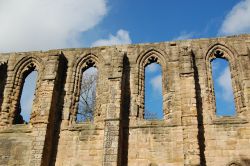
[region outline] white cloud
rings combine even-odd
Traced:
[[[244,0],[235,5],[226,17],[219,31],[219,34],[223,34],[227,35],[230,34],[249,33],[250,31],[250,0]]]
[[[115,45],[126,44],[130,44],[131,42],[130,35],[129,37],[129,32],[125,30],[122,29],[118,30],[115,36],[110,34],[108,39],[101,39],[96,41],[91,45],[95,47],[96,46],[106,46]]]
[[[34,95],[30,95],[26,97],[29,97],[22,100],[21,101],[22,105],[21,110],[22,108],[21,114],[23,118],[26,122],[29,122],[31,114],[32,108],[34,97]]]
[[[106,0],[41,0],[0,0],[0,52],[19,51],[40,50],[69,47],[79,45],[77,38],[78,34],[92,28],[100,22],[107,12]]]
[[[231,75],[229,67],[225,68],[221,75],[220,75],[216,81],[217,81],[219,85],[222,89],[222,94],[221,94],[223,99],[226,101],[230,102],[233,97],[232,83],[231,79]]]
[[[153,77],[150,82],[153,88],[154,92],[159,93],[162,91],[162,76],[160,75]]]
[[[146,69],[147,72],[153,73],[159,70],[159,64],[155,63],[151,63],[153,64],[148,65]]]
[[[221,64],[219,63],[221,62],[219,62],[215,60],[216,61],[212,61],[212,63],[211,61],[212,67],[213,72],[215,72],[219,69]]]
[[[189,39],[194,37],[194,33],[190,32],[192,33],[182,32],[181,33],[179,36],[174,38],[173,40],[184,40]]]
[[[21,98],[21,114],[24,120],[27,122],[29,121],[32,109],[33,101],[35,97],[36,82],[38,73],[35,71],[33,72],[32,72],[26,77],[22,93]]]

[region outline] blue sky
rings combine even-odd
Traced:
[[[147,119],[163,119],[163,105],[162,86],[162,70],[161,65],[156,63],[153,63],[146,66],[145,71],[145,111],[144,118]]]
[[[169,1],[167,0],[72,0],[7,0],[0,0],[0,52],[30,51],[35,50],[44,50],[61,48],[86,47],[105,45],[153,42],[157,42],[193,38],[213,37],[246,33],[250,33],[250,0],[211,0],[207,1],[193,0],[186,1],[182,0]]]
[[[189,38],[214,37],[218,35],[221,24],[222,25],[223,21],[234,5],[240,1],[233,0],[222,0],[218,1],[214,0],[207,1],[193,0],[189,1],[179,0],[174,1],[158,0],[115,0],[110,2],[110,14],[104,18],[100,25],[87,32],[85,35],[93,35],[93,33],[99,33],[99,35],[94,38],[88,38],[91,40],[97,40],[101,36],[106,39],[107,34],[115,34],[118,29],[123,29],[128,31],[131,37],[133,43],[157,42],[176,39]]]
[[[232,87],[232,83],[230,69],[228,61],[224,59],[219,58],[215,58],[211,63],[212,69],[212,73],[214,89],[215,94],[216,106],[216,111],[217,115],[222,116],[232,116],[236,115],[234,97]]]
[[[36,84],[38,73],[35,71],[33,71],[26,77],[23,89],[25,89],[24,90],[21,96],[21,114],[25,122],[29,122],[31,114],[32,109],[32,105],[35,95],[34,96],[35,92]]]

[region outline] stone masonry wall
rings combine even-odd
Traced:
[[[250,35],[241,35],[209,39],[200,39],[181,41],[90,48],[53,50],[42,52],[0,53],[0,166],[28,165],[33,166],[40,165],[45,166],[49,165],[64,166],[136,166],[199,166],[231,166],[235,165],[242,166],[250,165],[250,43]],[[219,57],[229,61],[236,109],[236,116],[224,116],[220,117],[216,115],[215,99],[211,69],[211,60]],[[162,66],[163,120],[144,120],[145,76],[144,70],[146,66],[154,61]],[[76,122],[82,75],[81,73],[90,67],[96,67],[98,71],[96,102],[93,122]],[[38,76],[30,121],[27,125],[23,123],[21,115],[20,99],[25,77],[34,70],[38,71]]]

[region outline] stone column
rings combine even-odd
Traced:
[[[49,165],[51,154],[52,143],[54,128],[54,118],[56,110],[56,105],[59,97],[56,94],[55,90],[58,66],[59,62],[59,55],[48,55],[48,58],[44,72],[44,76],[41,80],[41,85],[38,92],[36,97],[39,99],[35,106],[35,114],[32,114],[31,124],[33,129],[32,133],[34,137],[32,144],[31,157],[30,166]]]
[[[9,97],[11,93],[13,88],[12,86],[12,82],[14,78],[13,70],[15,63],[15,58],[13,58],[17,55],[11,53],[8,59],[7,68],[7,79],[6,77],[3,93],[4,94],[3,96],[1,108],[0,113],[0,128],[5,128],[10,125],[9,118],[10,101],[10,97]]]
[[[121,153],[120,154],[121,135],[122,131],[121,130],[121,94],[123,63],[123,54],[119,52],[115,52],[117,53],[113,55],[112,60],[112,72],[109,77],[109,101],[107,110],[106,115],[105,123],[104,144],[103,165],[104,166],[120,166],[121,164],[121,157],[120,159]]]
[[[182,48],[181,54],[181,63],[180,76],[181,84],[181,105],[182,115],[183,137],[183,141],[184,165],[187,166],[193,166],[200,165],[200,155],[198,137],[198,124],[197,115],[196,98],[196,94],[193,64],[192,56],[192,52],[186,48]]]

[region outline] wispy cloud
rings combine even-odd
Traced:
[[[32,109],[33,102],[34,98],[34,95],[30,95],[25,98],[26,99],[21,100],[22,106],[23,106],[22,109],[21,114],[23,118],[26,122],[29,122]]]
[[[223,100],[229,102],[231,102],[231,99],[233,99],[233,93],[232,86],[231,75],[229,67],[228,67],[226,68],[225,68],[221,75],[220,75],[216,81],[218,82],[218,84],[222,89],[222,94],[219,95],[222,96]]]
[[[172,39],[175,40],[184,40],[189,39],[194,37],[194,33],[192,32],[186,33],[188,32],[181,32],[180,35]]]
[[[151,63],[153,64],[148,65],[146,69],[146,73],[147,72],[153,73],[160,70],[160,65],[156,63]]]
[[[250,31],[250,0],[243,0],[234,6],[230,12],[228,14],[223,22],[221,27],[219,31],[219,34],[226,35],[236,34],[243,33],[249,33]]]
[[[75,0],[73,1],[67,0],[6,0],[1,0],[0,3],[0,44],[0,52],[39,50],[43,50],[57,48],[72,47],[80,45],[78,38],[79,33],[87,31],[97,25],[107,13],[107,7],[106,0]]]
[[[160,75],[156,75],[158,76],[153,77],[150,82],[153,88],[153,91],[156,93],[160,93],[162,90],[162,76]]]
[[[221,63],[220,65],[220,62],[216,61],[213,61],[212,64],[212,68],[213,72],[217,72],[220,67]]]
[[[106,46],[115,45],[126,44],[130,44],[132,42],[128,31],[122,29],[118,30],[115,36],[110,34],[108,39],[101,39],[96,41],[91,45],[94,46]]]

